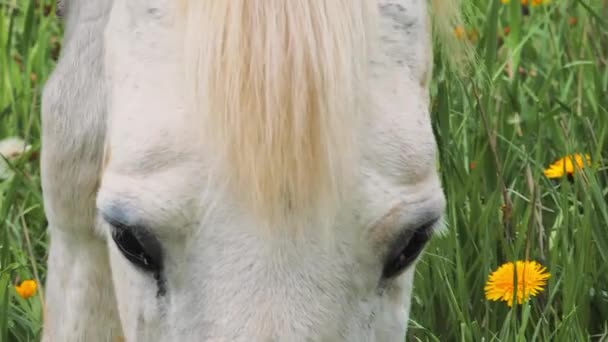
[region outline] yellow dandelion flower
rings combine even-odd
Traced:
[[[34,296],[37,290],[37,285],[36,281],[32,280],[25,280],[19,285],[15,286],[16,291],[22,298],[26,299],[31,297]]]
[[[566,175],[573,175],[576,170],[579,170],[591,164],[591,160],[588,154],[583,155],[579,154],[574,154],[561,158],[557,160],[546,169],[544,171],[544,175],[549,178],[560,178]]]
[[[550,276],[545,267],[534,261],[517,261],[515,264],[511,262],[505,263],[490,275],[484,288],[486,299],[493,301],[505,301],[510,308],[512,305],[514,296],[517,296],[517,303],[521,304],[532,296],[535,296],[543,290],[547,280]],[[515,270],[517,275],[516,280],[518,284],[514,284]]]

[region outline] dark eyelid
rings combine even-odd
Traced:
[[[433,234],[433,230],[437,224],[440,220],[439,216],[428,220],[424,223],[413,226],[414,225],[409,224],[401,229],[400,233],[397,234],[393,241],[390,245],[389,251],[393,251],[396,247],[401,246],[409,240],[416,233],[425,233],[429,235],[429,238]]]
[[[152,260],[152,265],[149,267],[141,266],[150,271],[161,271],[163,267],[163,254],[162,247],[158,239],[145,227],[138,225],[131,225],[127,224],[107,215],[102,215],[104,219],[112,228],[112,233],[114,238],[120,234],[122,234],[127,231],[133,235],[143,247],[146,253]],[[128,252],[129,251],[123,251],[123,253]]]
[[[426,234],[430,238],[433,233],[433,229],[439,220],[437,217],[419,226],[415,230],[408,227],[402,229],[402,230],[390,245],[387,252],[385,259],[388,259],[395,256],[395,254],[399,253],[404,245],[406,245],[412,238],[415,234]]]
[[[384,257],[382,276],[383,279],[389,279],[400,274],[411,263],[417,259],[422,251],[426,243],[431,237],[433,233],[433,229],[440,219],[441,218],[434,218],[421,225],[417,225],[415,229],[411,229],[409,226],[402,229],[395,239],[390,244]],[[405,265],[404,269],[394,262],[399,259],[400,255],[407,249],[410,249],[410,258],[405,259]],[[410,245],[413,243],[418,245]]]
[[[164,296],[167,290],[166,285],[166,280],[163,274],[164,268],[164,259],[163,250],[160,242],[150,230],[141,225],[127,224],[116,218],[126,216],[120,215],[113,217],[109,215],[102,214],[103,219],[111,226],[112,238],[124,257],[137,267],[151,273],[156,281],[158,290],[157,297]],[[135,247],[135,252],[124,246],[123,244],[131,245],[129,247]],[[118,213],[123,213],[119,210]]]

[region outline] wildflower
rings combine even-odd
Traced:
[[[19,157],[23,153],[28,151],[32,147],[26,144],[23,140],[17,137],[12,137],[0,141],[0,155],[5,158],[10,159],[15,159]]]
[[[549,178],[560,178],[565,175],[572,176],[575,171],[575,167],[579,170],[586,166],[590,165],[591,161],[590,156],[587,154],[584,155],[584,160],[582,154],[574,154],[559,159],[552,164],[546,169],[544,171],[544,175]]]
[[[15,286],[16,291],[22,298],[27,299],[35,295],[37,289],[37,285],[36,281],[32,280],[25,280],[19,285]]]
[[[520,2],[522,6],[526,6],[529,4],[531,4],[533,8],[534,7],[541,5],[545,5],[551,2],[549,1],[551,0],[520,0]],[[500,0],[502,4],[506,4],[505,5],[510,3],[510,0]]]
[[[575,26],[577,23],[577,17],[573,16],[572,16],[568,18],[568,24],[571,26]]]
[[[454,29],[454,36],[458,39],[460,40],[464,38],[466,34],[465,29],[461,26],[456,26]]]
[[[31,146],[27,144],[21,138],[12,137],[0,141],[0,180],[8,178],[14,173],[4,159],[14,160],[20,157],[24,153],[28,152],[31,148]]]
[[[550,3],[550,0],[531,0],[531,6],[534,7],[542,5],[546,5]]]
[[[494,301],[505,301],[510,308],[512,305],[514,296],[517,296],[517,303],[521,304],[531,296],[535,296],[543,290],[547,280],[550,276],[545,267],[534,261],[517,261],[515,264],[511,262],[505,263],[490,275],[484,288],[486,299]],[[516,273],[516,284],[514,284],[515,271]]]

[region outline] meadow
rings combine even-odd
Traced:
[[[454,42],[469,45],[472,56],[460,63],[442,48],[435,49],[435,73],[431,89],[433,125],[439,148],[438,164],[448,204],[446,216],[447,234],[433,240],[417,267],[407,341],[608,341],[608,81],[608,0],[510,0],[464,0],[465,23],[452,29]],[[39,176],[40,126],[40,93],[61,49],[61,24],[54,14],[54,0],[0,0],[0,140],[13,136],[21,137],[32,147],[15,158],[0,158],[0,341],[37,341],[41,333],[46,258],[48,245]],[[488,300],[484,291],[489,275],[501,265],[518,260],[536,261],[551,275],[538,294],[520,303]],[[579,153],[583,162],[572,170],[559,165],[547,170],[558,159]],[[37,282],[37,292],[30,298],[15,286],[28,278]]]

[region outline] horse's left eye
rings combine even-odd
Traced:
[[[392,249],[387,258],[383,267],[382,278],[387,279],[394,278],[398,276],[417,259],[432,235],[432,228],[437,221],[433,221],[423,225],[417,229],[412,231],[409,231],[400,238]]]
[[[112,238],[123,255],[134,265],[144,270],[156,273],[162,271],[162,248],[157,238],[144,228],[126,226],[119,223],[112,223]]]

